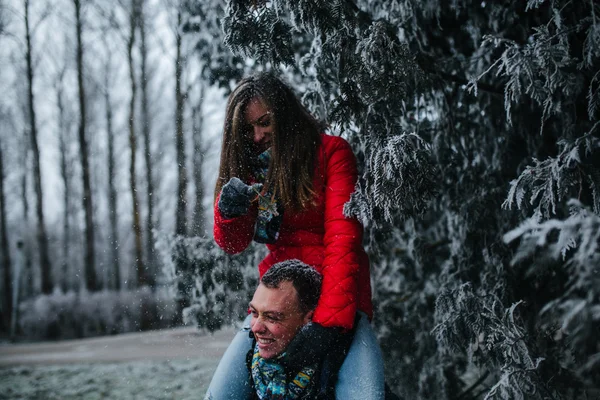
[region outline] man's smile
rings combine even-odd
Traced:
[[[275,340],[276,339],[268,338],[257,337],[256,339],[259,344],[266,345],[273,343]]]

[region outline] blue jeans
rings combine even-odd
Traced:
[[[236,335],[221,359],[214,374],[206,394],[204,400],[236,400],[251,399],[253,388],[249,372],[246,363],[246,356],[253,344],[253,339],[249,337],[251,315],[248,315],[244,321],[241,329]]]
[[[359,312],[360,317],[350,349],[340,370],[336,387],[336,400],[383,400],[385,395],[383,358],[374,332],[365,314]],[[245,320],[240,331],[236,335],[223,356],[214,374],[204,400],[241,400],[251,398],[253,389],[246,363],[246,354],[251,348],[253,341],[249,336],[251,315],[249,315]]]

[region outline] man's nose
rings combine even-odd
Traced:
[[[254,333],[259,333],[264,332],[265,328],[265,326],[262,320],[262,318],[258,317],[252,319],[251,324],[251,331]]]

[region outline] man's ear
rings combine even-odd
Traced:
[[[304,324],[306,324],[312,321],[313,313],[314,315],[314,310],[310,310],[312,311],[307,312],[304,317],[304,321],[303,319]]]

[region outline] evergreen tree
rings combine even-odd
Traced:
[[[225,45],[223,32],[221,28],[221,22],[225,12],[222,1],[218,0],[203,1],[185,0],[182,6],[185,12],[182,23],[182,30],[187,36],[189,40],[193,40],[196,53],[199,60],[199,77],[203,79],[207,85],[217,85],[228,91],[232,80],[242,79],[244,69],[244,61],[242,57],[234,55]]]
[[[178,21],[177,39],[178,58],[182,57],[181,50],[182,40],[192,42],[197,63],[188,69],[195,70],[196,78],[186,88],[182,79],[184,70],[180,70],[176,79],[178,87],[176,98],[182,102],[186,100],[191,106],[193,154],[193,175],[196,194],[193,221],[188,231],[183,199],[185,195],[178,195],[176,230],[174,236],[161,235],[157,238],[156,245],[164,273],[174,293],[178,309],[182,322],[215,331],[225,323],[240,319],[245,313],[249,301],[257,283],[257,278],[254,273],[262,250],[251,248],[240,257],[231,257],[218,248],[211,237],[201,237],[204,231],[202,199],[203,195],[202,178],[203,153],[202,108],[205,88],[214,85],[231,91],[230,82],[241,78],[245,67],[244,59],[234,54],[225,46],[220,22],[225,12],[222,2],[218,0],[196,2],[188,0],[181,0],[176,6]],[[185,159],[185,149],[182,130],[177,152],[179,160]],[[183,105],[177,108],[182,112],[177,119],[179,128],[183,129]],[[179,169],[180,182],[184,171]],[[188,233],[195,236],[187,238]],[[178,165],[186,164],[180,161]]]
[[[226,43],[237,55],[255,58],[263,65],[299,72],[305,104],[351,142],[360,162],[361,178],[345,212],[361,219],[367,230],[367,247],[371,257],[377,313],[375,322],[386,357],[388,379],[407,398],[434,399],[584,399],[596,392],[600,376],[598,261],[598,221],[600,209],[600,123],[600,5],[592,1],[543,0],[487,2],[426,0],[419,2],[404,0],[228,0],[223,25]],[[309,46],[296,46],[303,39]]]
[[[257,285],[256,266],[265,255],[264,247],[252,246],[237,257],[228,255],[219,248],[211,237],[186,237],[179,235],[159,235],[156,245],[157,251],[163,266],[163,273],[171,287],[178,307],[180,321],[213,332],[221,328],[224,324],[239,320],[247,315],[247,305]]]

